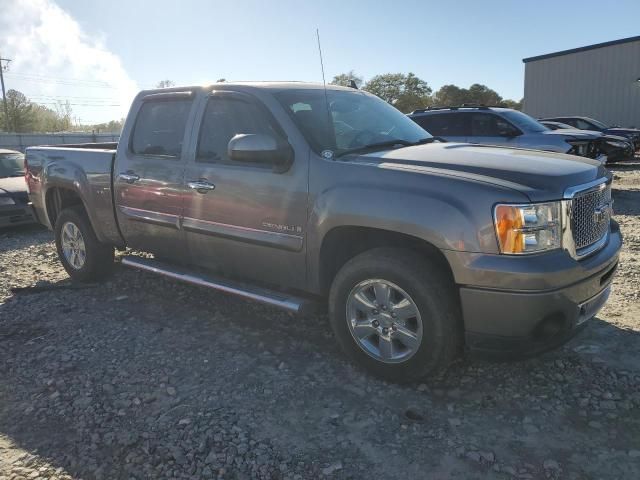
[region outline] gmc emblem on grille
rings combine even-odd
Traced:
[[[596,208],[593,215],[593,221],[597,224],[609,219],[613,215],[612,206],[612,202],[608,202]]]

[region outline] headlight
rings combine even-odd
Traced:
[[[610,140],[611,141],[607,141],[607,144],[614,147],[621,148],[627,148],[628,146],[628,144],[627,143],[622,141]]]
[[[559,202],[551,202],[547,203],[514,205],[510,204],[498,204],[494,209],[494,220],[500,251],[504,254],[524,254],[533,253],[556,249],[561,247],[561,229],[560,214],[561,210]]]
[[[15,204],[15,202],[10,196],[4,195],[2,196],[0,196],[0,206],[13,205]]]

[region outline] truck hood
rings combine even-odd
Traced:
[[[607,128],[604,132],[608,134],[628,136],[629,135],[640,136],[640,129],[628,128],[616,127]]]
[[[531,201],[559,200],[567,187],[583,184],[609,175],[602,165],[597,161],[586,158],[550,152],[481,145],[474,145],[454,143],[433,143],[345,157],[347,161],[373,165],[383,169],[405,170],[425,174],[436,174],[454,176],[472,181],[479,181],[517,190],[529,197]]]

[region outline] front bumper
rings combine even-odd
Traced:
[[[13,205],[8,205],[0,207],[0,228],[11,227],[21,225],[36,223],[36,219],[33,213],[31,206],[26,204],[15,204]]]
[[[522,355],[537,353],[554,347],[568,340],[584,325],[585,321],[597,314],[607,300],[618,261],[622,240],[618,225],[612,220],[610,234],[607,244],[599,251],[587,258],[577,261],[562,251],[525,257],[473,254],[468,263],[450,262],[456,280],[460,285],[460,298],[464,321],[467,346],[472,350],[495,354]],[[475,282],[460,282],[460,278],[475,279]],[[469,269],[465,272],[455,270],[463,267]]]

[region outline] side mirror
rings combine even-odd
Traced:
[[[267,134],[237,134],[229,141],[228,148],[228,155],[231,160],[240,162],[266,164],[271,164],[275,173],[283,173],[287,171],[293,162],[293,151],[290,145],[285,142],[280,142],[272,136]]]

